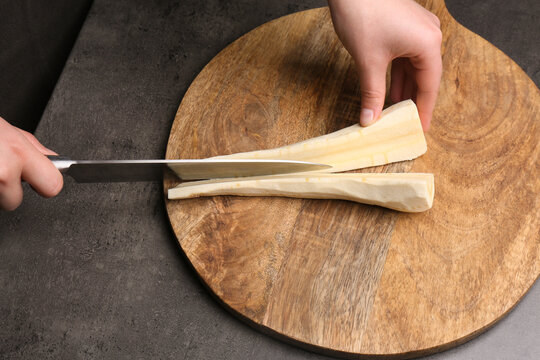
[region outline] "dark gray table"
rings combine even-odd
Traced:
[[[289,359],[326,358],[285,344],[255,331],[222,309],[203,287],[183,257],[169,228],[160,184],[76,184],[68,178],[61,196],[45,201],[27,189],[24,204],[14,213],[0,213],[0,358],[150,358]],[[47,108],[36,135],[48,146],[75,158],[163,158],[170,127],[182,95],[201,68],[227,44],[258,25],[287,13],[323,5],[325,1],[201,1],[111,1],[96,0]],[[512,3],[496,0],[474,3],[448,0],[448,7],[457,19],[495,44],[517,61],[536,82],[540,83],[539,48],[538,44],[540,9],[539,2],[522,0]],[[464,345],[430,358],[437,359],[537,359],[540,354],[540,285],[536,284],[515,309],[490,331]]]

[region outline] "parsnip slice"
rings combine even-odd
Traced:
[[[366,128],[354,125],[329,134],[279,148],[241,153],[215,157],[226,159],[271,159],[300,160],[330,165],[333,167],[325,172],[338,172],[380,165],[395,162],[413,159],[427,152],[427,146],[416,106],[413,101],[407,100],[389,107],[383,111],[379,120],[374,124]]]
[[[405,212],[421,212],[431,208],[434,196],[434,181],[433,174],[417,173],[381,173],[371,174],[365,173],[343,174],[329,174],[318,173],[307,175],[282,175],[251,177],[231,179],[217,179],[183,183],[174,188],[168,190],[168,199],[183,199],[203,196],[226,195],[255,196],[280,196],[302,198],[325,199],[339,199],[381,206]]]
[[[332,174],[318,172],[310,173],[238,178],[234,179],[217,179],[183,183],[168,191],[168,199],[183,199],[203,196],[226,195],[255,196],[279,196],[324,199],[340,199],[381,206],[405,212],[421,212],[431,208],[434,195],[434,183],[433,174],[416,173]],[[380,118],[375,124],[365,128],[356,125],[325,135],[287,146],[273,149],[240,153],[215,157],[223,159],[277,159],[300,160],[326,164],[333,166],[327,172],[338,172],[413,159],[427,152],[427,146],[416,106],[410,99],[394,105],[384,110]]]

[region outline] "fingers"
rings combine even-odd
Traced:
[[[16,209],[22,202],[23,196],[23,192],[22,187],[20,181],[9,183],[6,187],[0,186],[0,208],[4,210],[11,211]]]
[[[63,185],[63,179],[61,174],[48,159],[38,152],[34,150],[33,154],[29,155],[23,165],[18,161],[0,162],[0,208],[10,211],[15,209],[21,204],[23,197],[23,192],[21,184],[21,178],[26,181],[41,195],[45,197],[51,197],[57,195],[60,191]]]
[[[57,195],[60,191],[63,185],[63,180],[62,176],[52,163],[43,154],[55,154],[40,144],[38,140],[32,135],[14,127],[9,124],[4,120],[0,118],[0,209],[12,210],[19,206],[23,197],[23,192],[21,184],[21,180],[25,180],[42,196],[49,197]]]
[[[415,87],[414,79],[410,74],[406,72],[405,74],[405,78],[402,92],[402,96],[401,100],[413,99],[414,95]]]
[[[434,24],[425,33],[419,46],[420,47],[415,56],[411,56],[409,60],[412,67],[412,72],[416,88],[415,94],[416,98],[415,101],[417,105],[420,117],[424,130],[429,129],[430,124],[438,93],[442,74],[442,63],[441,52],[442,34],[438,24],[440,24],[437,17],[433,15],[432,17]]]
[[[9,211],[16,209],[21,204],[23,197],[23,193],[19,175],[21,171],[19,164],[11,162],[0,162],[0,208]],[[4,155],[2,152],[0,155]]]
[[[434,52],[429,56],[425,56],[414,59],[410,59],[398,58],[393,61],[391,74],[392,76],[390,94],[393,103],[408,99],[412,99],[417,105],[422,125],[424,130],[428,130],[429,128],[438,93],[442,71],[442,61],[439,54]]]
[[[416,100],[424,129],[428,129],[435,102],[441,75],[440,50],[442,38],[439,19],[433,14],[414,1],[388,0],[377,2],[356,0],[340,1],[334,0],[329,2],[334,27],[339,38],[356,62],[360,77],[361,84],[362,108],[360,116],[360,125],[365,126],[374,122],[380,115],[384,103],[386,66],[391,59],[396,59],[393,64],[390,97],[393,102],[409,98]],[[395,16],[400,13],[404,16]]]
[[[35,137],[34,135],[28,132],[21,129],[16,129],[21,132],[24,137],[37,149],[43,154],[46,155],[58,155],[58,154],[42,145]]]
[[[391,100],[394,103],[409,99],[416,100],[416,95],[417,89],[415,77],[415,71],[407,58],[396,58],[392,64],[390,94]]]
[[[35,153],[31,156],[30,156],[25,163],[22,169],[21,177],[31,185],[36,192],[45,197],[52,197],[57,195],[60,191],[63,185],[63,177],[52,163],[52,162],[39,154]],[[20,129],[16,129],[21,132],[28,142],[38,150],[42,155],[57,155],[55,152],[45,147],[30,133]]]
[[[384,103],[386,88],[386,68],[388,64],[388,61],[371,61],[359,67],[361,94],[361,101],[362,107],[360,117],[360,126],[367,126],[373,124],[379,117],[383,107]]]
[[[52,197],[57,195],[63,187],[63,177],[50,160],[49,160],[43,155],[36,151],[28,156],[22,168],[21,175],[22,179],[29,183],[36,192],[42,196],[47,197]]]
[[[404,63],[405,59],[401,58],[393,59],[391,70],[390,98],[393,103],[396,103],[402,100],[403,87],[405,78],[405,72]]]
[[[438,93],[439,89],[442,72],[442,61],[440,55],[433,55],[433,56],[418,60],[417,64],[413,64],[416,68],[415,76],[416,90],[416,102],[424,131],[429,129],[429,128]]]

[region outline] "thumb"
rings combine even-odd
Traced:
[[[21,129],[16,129],[21,132],[24,137],[40,152],[45,155],[58,155],[58,154],[42,145],[33,134],[30,133]]]
[[[374,123],[379,117],[383,107],[384,103],[386,88],[386,71],[387,65],[385,62],[375,61],[359,67],[361,95],[361,102],[360,125],[365,127]]]

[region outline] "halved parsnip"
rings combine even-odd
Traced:
[[[368,127],[354,125],[335,132],[279,148],[241,153],[215,157],[225,159],[269,159],[300,160],[330,165],[333,167],[325,172],[338,172],[380,165],[395,162],[413,159],[427,152],[427,146],[416,106],[413,101],[407,100],[389,107],[383,111],[379,120],[374,124]]]
[[[381,173],[371,174],[365,173],[343,174],[329,174],[317,173],[315,174],[262,176],[231,179],[217,179],[183,183],[174,188],[168,190],[168,199],[183,199],[203,196],[224,195],[257,196],[280,196],[302,198],[325,199],[340,199],[381,206],[405,212],[421,212],[431,208],[434,196],[434,181],[433,174],[417,173]]]
[[[418,212],[428,210],[432,206],[434,194],[434,180],[432,174],[416,173],[339,174],[317,173],[310,173],[209,180],[183,183],[168,191],[168,199],[180,199],[214,195],[277,196],[324,199],[340,199],[381,206],[405,212]],[[384,110],[380,118],[375,124],[365,128],[356,125],[322,136],[279,148],[214,157],[222,159],[277,159],[300,160],[326,164],[333,166],[326,172],[338,172],[413,159],[427,152],[427,146],[416,106],[411,100],[406,100]]]

